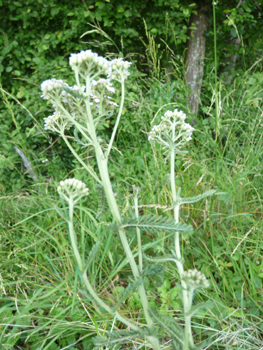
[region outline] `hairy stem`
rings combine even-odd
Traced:
[[[185,333],[184,350],[188,350],[188,345],[189,343],[192,348],[194,344],[193,339],[191,327],[191,319],[185,314],[191,309],[191,303],[188,296],[187,286],[185,282],[181,279],[181,283],[183,291],[182,290],[183,298],[183,303],[185,318]],[[179,212],[180,208],[179,199],[179,193],[177,196],[175,181],[175,152],[174,147],[171,151],[170,164],[170,172],[171,190],[172,194],[173,208],[175,224],[179,223]],[[176,256],[177,256],[176,264],[177,266],[180,278],[182,278],[184,271],[182,260],[180,244],[180,233],[176,231],[174,240]]]

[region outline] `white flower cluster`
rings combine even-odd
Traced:
[[[94,101],[98,110],[100,108],[100,104],[102,104],[103,111],[106,112],[113,109],[119,105],[115,102],[111,101],[112,100],[111,96],[108,96],[109,93],[115,93],[115,89],[112,85],[110,79],[105,79],[101,78],[95,81],[94,79],[91,83],[91,92],[90,96]]]
[[[40,96],[44,99],[50,100],[53,97],[60,94],[63,90],[63,87],[68,87],[68,84],[64,82],[62,81],[64,80],[58,80],[53,78],[42,82],[41,87],[43,94]]]
[[[182,279],[191,289],[204,288],[208,288],[210,284],[209,283],[209,282],[205,276],[205,275],[196,269],[191,270],[191,269],[183,273],[182,278]]]
[[[63,181],[60,181],[59,185],[57,189],[58,192],[60,196],[68,202],[72,199],[75,205],[83,196],[87,196],[89,194],[89,190],[83,182],[74,178],[72,179],[67,179]]]
[[[76,54],[71,54],[70,58],[69,59],[69,63],[73,70],[78,72],[81,75],[85,77],[85,76],[90,75],[94,75],[97,73],[105,74],[105,75],[109,74],[110,70],[109,65],[109,61],[106,59],[100,56],[99,57],[97,53],[94,53],[90,50],[86,50]]]
[[[185,122],[186,114],[176,109],[173,111],[168,111],[161,117],[162,121],[159,125],[154,125],[152,129],[148,135],[148,140],[159,143],[165,147],[165,148],[169,148],[173,147],[178,149],[184,146],[186,142],[192,139],[191,137],[194,129],[191,125]]]
[[[89,50],[88,50],[75,54],[71,54],[69,59],[69,63],[73,70],[77,73],[84,78],[88,76],[92,76],[100,74],[105,75],[114,80],[120,80],[121,77],[127,78],[129,74],[128,70],[132,62],[125,61],[124,62],[122,58],[118,59],[114,59],[110,61]]]
[[[122,75],[123,76],[125,80],[130,74],[128,70],[132,63],[127,61],[123,61],[123,58],[118,58],[120,59],[113,59],[110,63],[110,72],[108,76],[112,79],[114,80],[118,80],[121,79]]]
[[[41,97],[45,99],[50,100],[55,110],[54,114],[48,117],[44,118],[45,124],[44,129],[61,133],[61,129],[68,129],[73,125],[72,118],[79,122],[87,123],[87,101],[88,99],[92,115],[99,114],[99,118],[106,116],[115,108],[119,107],[110,95],[115,93],[115,89],[111,83],[111,79],[115,79],[119,81],[126,78],[129,74],[128,69],[131,63],[122,59],[116,59],[109,61],[90,50],[86,50],[76,54],[71,54],[69,61],[70,65],[75,72],[78,85],[70,86],[62,80],[58,80],[53,78],[45,81],[41,84],[42,93]],[[89,78],[85,83],[89,82],[91,86],[80,86],[80,77],[85,80],[88,76]],[[101,78],[100,75],[105,75],[109,78]],[[97,76],[97,80],[93,79]]]
[[[47,130],[60,133],[61,129],[70,129],[73,124],[57,110],[56,110],[53,115],[44,118],[44,129]]]

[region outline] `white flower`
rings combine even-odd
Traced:
[[[178,150],[184,146],[186,142],[192,139],[191,136],[194,129],[189,123],[185,123],[186,116],[181,110],[180,112],[176,108],[173,112],[169,111],[165,112],[164,116],[161,117],[162,122],[158,125],[154,125],[148,135],[148,140],[156,142],[164,146],[165,148],[170,149],[174,148]]]
[[[73,124],[65,117],[60,112],[56,110],[53,115],[43,118],[44,120],[44,129],[47,130],[60,133],[62,129],[70,129],[70,128]]]
[[[62,81],[64,80],[58,80],[53,78],[42,82],[41,87],[41,89],[43,93],[41,96],[43,99],[47,99],[48,100],[52,98],[55,95],[59,93],[63,90],[63,87],[68,87],[68,84],[64,82]]]
[[[57,190],[60,196],[68,202],[72,200],[75,205],[83,196],[87,196],[89,194],[89,190],[83,182],[74,178],[72,179],[67,179],[63,181],[60,181],[59,185],[57,189]]]
[[[128,70],[132,63],[127,61],[123,61],[123,58],[119,58],[117,59],[113,59],[110,63],[110,68],[111,70],[108,75],[109,78],[119,80],[120,80],[122,76],[125,80],[130,74],[128,71]]]
[[[210,284],[209,283],[209,282],[205,276],[205,275],[196,269],[192,269],[194,270],[189,270],[183,273],[182,278],[182,279],[187,285],[189,287],[192,289],[203,288],[208,288]]]
[[[109,62],[108,60],[91,51],[92,50],[86,50],[76,54],[71,54],[69,59],[69,63],[73,70],[77,71],[81,76],[85,78],[87,76],[92,76],[99,73],[99,74],[103,74],[107,75],[110,71]]]

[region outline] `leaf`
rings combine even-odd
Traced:
[[[191,317],[197,313],[200,309],[205,308],[211,309],[213,307],[214,303],[214,302],[209,301],[207,302],[200,303],[192,307],[189,312],[186,313],[186,316],[190,316]]]
[[[74,16],[74,12],[71,12],[66,15],[68,16]]]
[[[20,90],[17,94],[17,98],[22,98],[24,95],[24,90]]]
[[[168,334],[172,337],[173,341],[176,341],[176,344],[180,345],[184,345],[183,336],[183,329],[178,322],[174,321],[176,320],[169,316],[166,316],[162,315],[155,309],[149,309],[149,312],[151,316],[164,330],[168,332]]]
[[[125,288],[121,295],[120,295],[116,304],[113,308],[113,310],[117,311],[117,309],[126,299],[130,293],[138,289],[139,286],[143,284],[144,280],[145,279],[140,276],[132,283],[129,283],[128,287]]]
[[[57,14],[58,14],[59,10],[59,8],[55,7],[57,8],[52,8],[51,11],[51,15],[54,16]]]
[[[97,191],[98,197],[98,207],[96,217],[96,219],[100,217],[105,211],[107,207],[107,201],[104,189],[102,185],[98,184],[96,184],[95,187]]]
[[[62,218],[66,221],[70,220],[69,219],[64,213],[62,209],[59,208],[55,205],[53,206],[55,210],[61,218]],[[65,212],[67,212],[67,209],[64,209]]]
[[[95,337],[92,339],[95,346],[92,350],[97,350],[106,347],[108,348],[111,344],[112,345],[124,342],[129,342],[131,339],[143,336],[143,332],[130,330],[131,331],[112,331],[107,333],[107,336],[101,337]]]
[[[175,224],[174,219],[165,217],[163,216],[158,216],[150,214],[151,215],[146,215],[138,217],[140,218],[134,217],[129,217],[124,220],[122,224],[119,228],[137,227],[150,233],[154,232],[173,231],[192,231],[193,229],[191,225],[183,224],[185,223],[179,223]]]
[[[180,198],[179,201],[180,205],[182,203],[187,204],[194,203],[199,201],[206,197],[211,196],[216,193],[216,190],[210,190],[202,194],[192,197]]]
[[[144,253],[144,257],[147,261],[155,263],[161,263],[159,264],[165,263],[169,261],[171,261],[175,263],[182,261],[183,260],[178,260],[176,257],[176,255],[165,255],[161,257],[151,257],[145,254]]]
[[[100,245],[100,241],[98,241],[95,245],[94,244],[92,248],[89,253],[89,255],[84,270],[86,273],[87,269],[88,269],[95,258],[98,251]]]

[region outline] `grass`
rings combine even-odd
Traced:
[[[194,233],[183,235],[182,248],[186,268],[197,268],[209,277],[211,288],[198,293],[194,301],[214,301],[214,307],[201,312],[193,319],[196,341],[208,340],[203,349],[263,349],[262,328],[262,288],[263,266],[261,241],[262,223],[262,116],[261,106],[254,107],[253,102],[247,103],[246,97],[250,90],[244,90],[242,79],[238,84],[221,91],[221,108],[220,131],[216,155],[213,137],[213,106],[207,106],[206,115],[197,122],[195,137],[186,154],[176,161],[177,184],[182,187],[182,195],[187,197],[196,195],[214,187],[217,191],[215,196],[194,204],[184,205],[180,220],[194,227]],[[66,225],[54,209],[54,204],[60,207],[55,183],[40,185],[38,194],[35,190],[6,193],[2,190],[0,205],[1,258],[0,263],[0,339],[3,349],[53,350],[64,349],[93,349],[92,337],[104,335],[125,327],[95,305],[83,288],[71,251]],[[147,95],[142,90],[142,84],[138,82],[136,95],[128,94],[130,106],[122,127],[125,136],[118,135],[118,146],[123,154],[114,151],[112,155],[111,172],[117,195],[117,200],[124,214],[132,207],[131,191],[134,184],[141,188],[139,208],[141,213],[156,213],[171,216],[171,197],[169,185],[166,175],[168,171],[161,149],[153,152],[144,132],[150,129],[150,121],[161,106],[168,103],[169,92],[177,87],[153,79]],[[90,279],[99,294],[112,306],[123,289],[132,281],[131,274],[123,254],[118,237],[109,231],[110,219],[106,211],[96,218],[101,198],[92,183],[87,179],[92,199],[81,204],[74,214],[83,256],[87,256],[90,249],[100,239],[101,244],[95,260],[89,268]],[[168,262],[164,276],[150,276],[146,284],[150,303],[159,305],[160,310],[181,319],[181,307],[180,290],[177,286],[177,269]],[[144,234],[142,245],[155,256],[167,250],[172,242],[167,232],[153,236]],[[120,307],[122,313],[143,323],[140,300],[134,291]],[[150,345],[137,338],[132,344],[116,345],[111,349],[149,349]],[[135,235],[130,231],[129,238],[133,253],[137,255]],[[164,349],[169,349],[171,345],[164,332]],[[217,157],[217,173],[215,177],[215,157]],[[133,132],[129,132],[129,125],[133,127]],[[79,169],[74,174],[82,174]],[[145,79],[144,84],[150,85]]]

